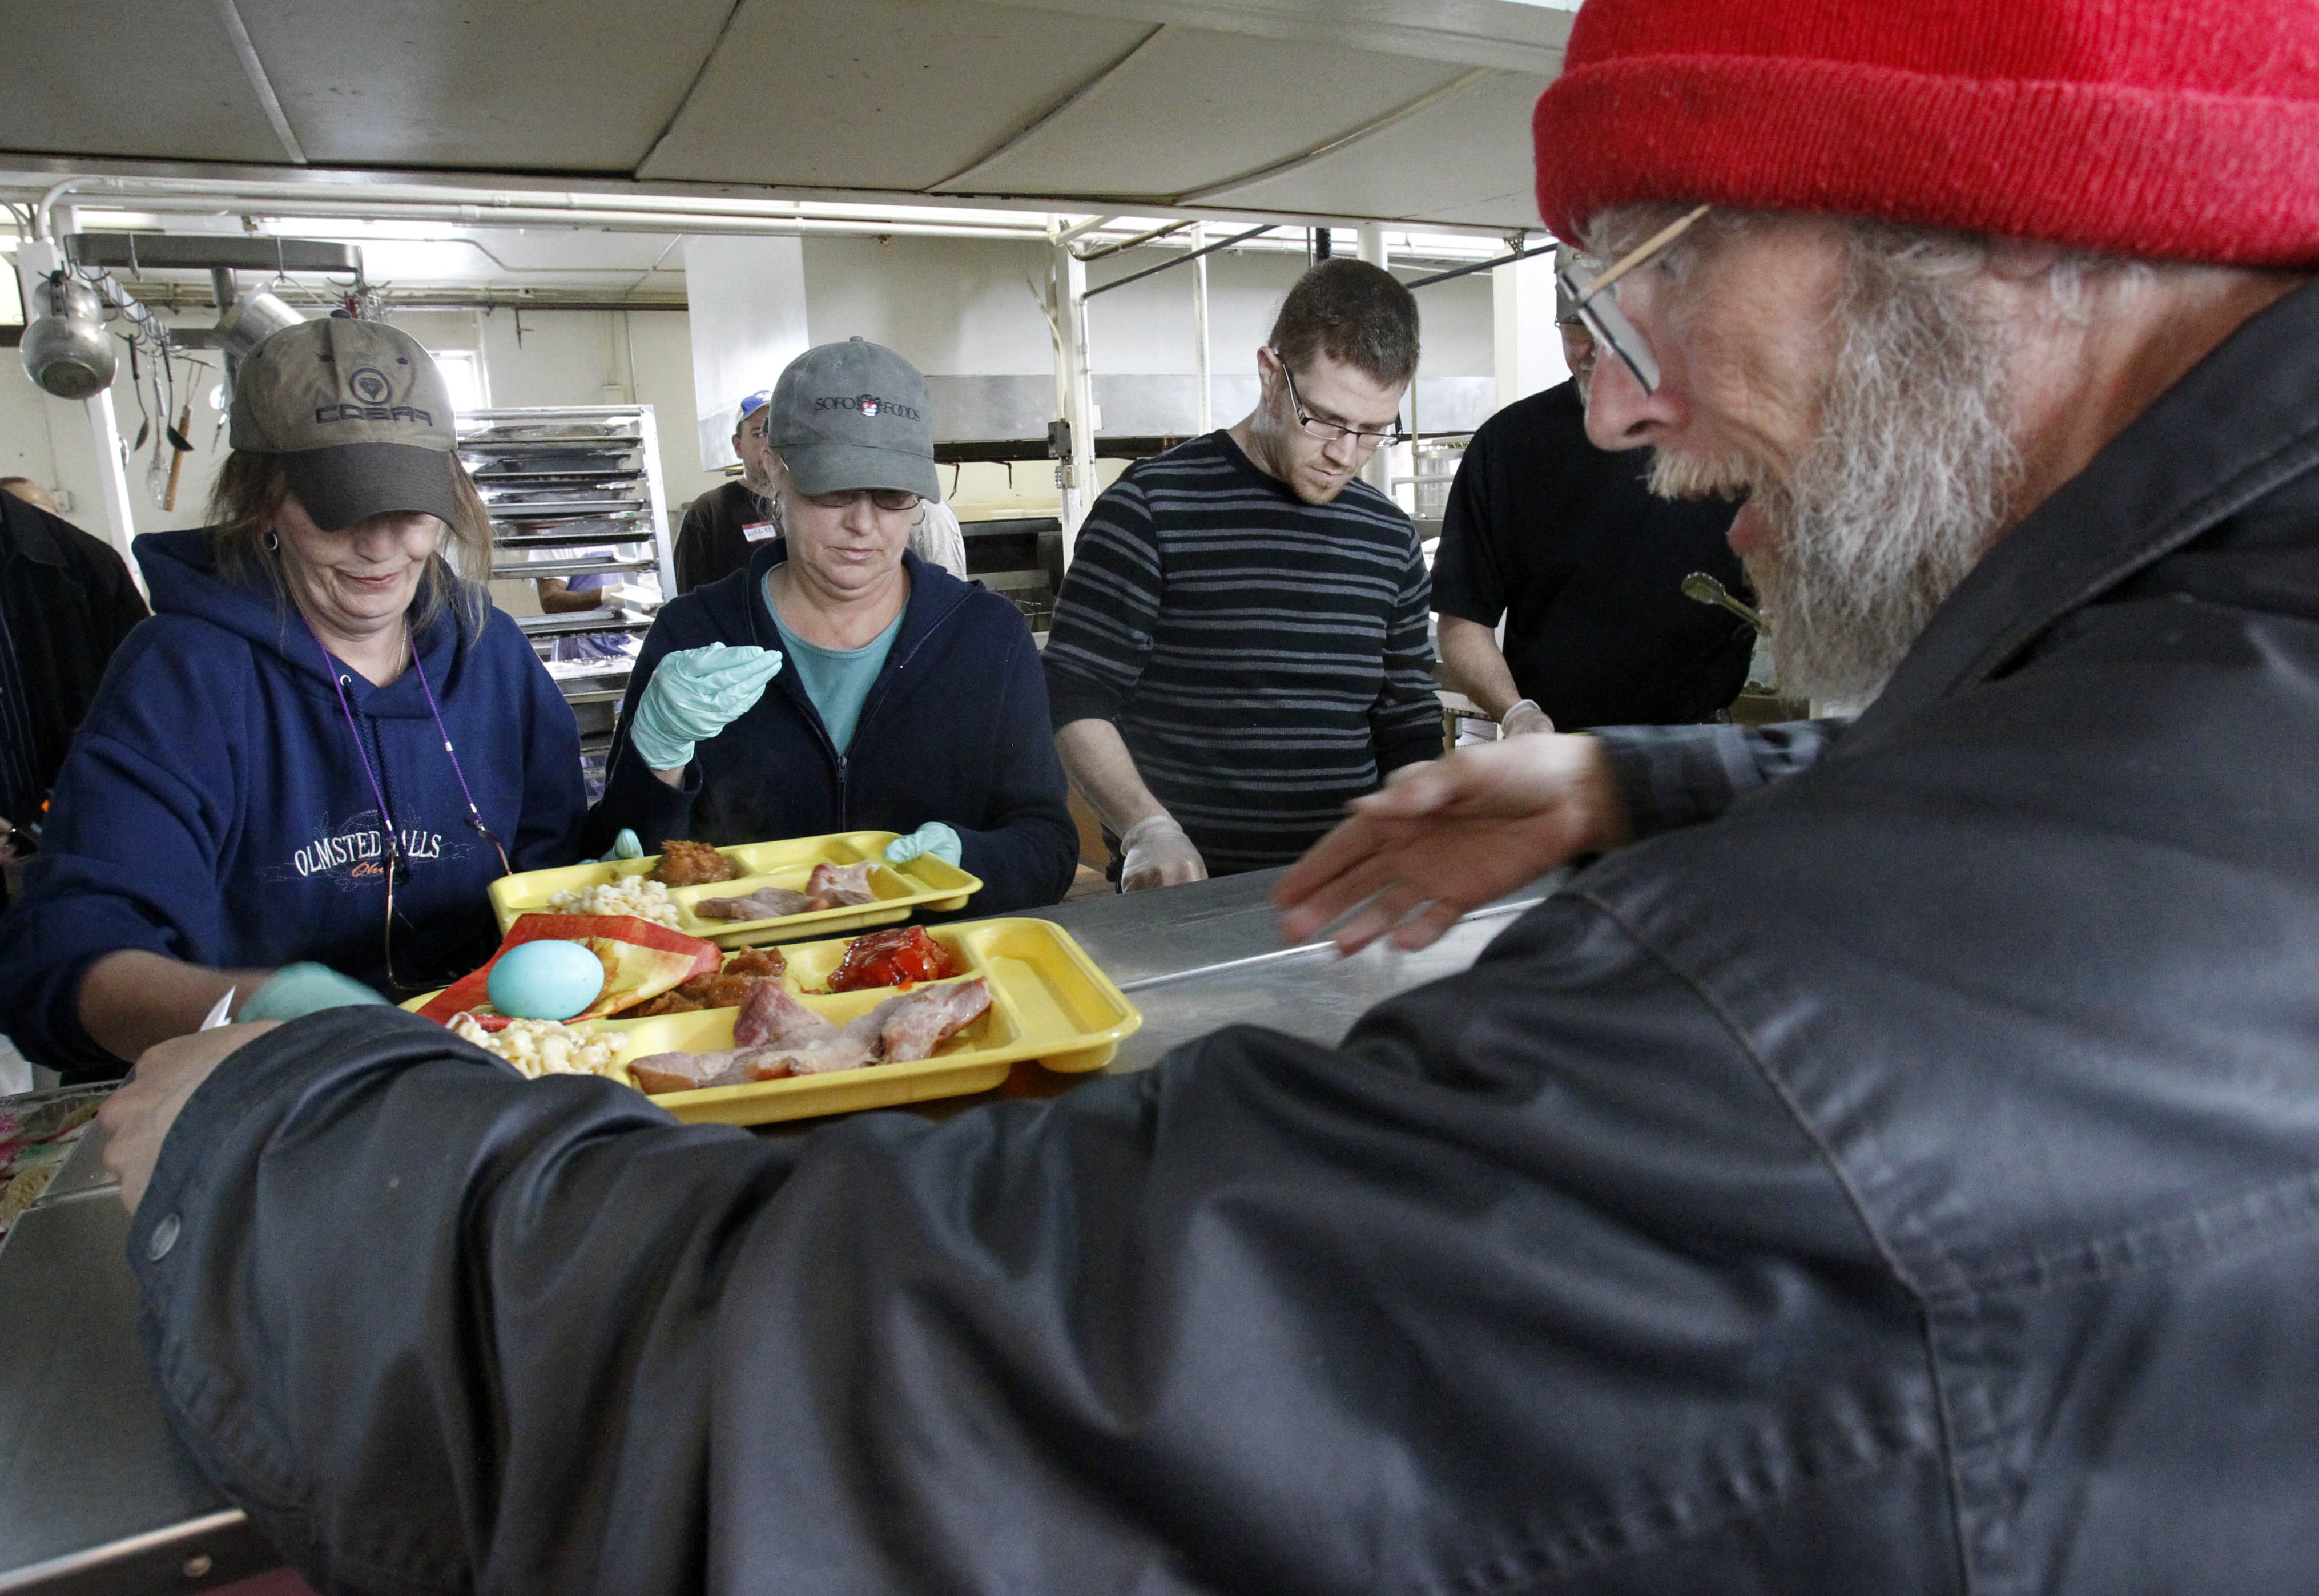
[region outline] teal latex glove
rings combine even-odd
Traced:
[[[705,647],[672,653],[660,659],[636,709],[629,730],[631,744],[648,768],[657,771],[679,769],[691,762],[697,741],[712,738],[753,706],[784,663],[780,652],[715,643]]]
[[[596,862],[609,862],[641,858],[643,851],[639,838],[633,829],[624,827],[618,833],[612,847]]]
[[[960,866],[962,854],[962,843],[958,833],[948,825],[936,821],[925,824],[908,835],[898,838],[884,848],[883,858],[888,864],[901,864],[925,854],[931,854],[952,867]]]
[[[284,1021],[334,1007],[384,1004],[387,1000],[366,986],[320,963],[307,961],[284,966],[260,986],[242,1005],[235,1018],[239,1022]]]

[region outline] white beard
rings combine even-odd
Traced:
[[[1923,270],[1919,256],[1856,249],[1851,280],[1836,313],[1844,330],[1836,368],[1819,401],[1820,433],[1790,473],[1755,460],[1659,454],[1653,464],[1652,490],[1679,499],[1748,490],[1766,536],[1743,561],[1772,632],[1772,648],[1782,694],[1862,706],[1877,695],[1931,618],[2001,531],[2020,462],[2006,425],[2002,347],[1973,315],[1969,273]]]

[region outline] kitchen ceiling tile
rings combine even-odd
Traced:
[[[1313,149],[1389,113],[1459,76],[1459,66],[1314,44],[1169,26],[1061,111],[997,155],[942,186],[946,191],[996,194],[1169,196],[1221,182]]]
[[[1199,203],[1267,212],[1285,212],[1349,218],[1536,229],[1541,226],[1531,193],[1534,174],[1529,130],[1530,111],[1549,80],[1528,74],[1508,73],[1484,78],[1386,128],[1293,169],[1199,194]]]
[[[533,0],[520,5],[425,0],[238,0],[249,35],[311,162],[328,164],[631,173],[673,116],[729,15],[729,0]]]
[[[149,0],[134,8],[106,8],[100,18],[84,7],[53,3],[11,5],[5,14],[5,50],[0,51],[0,144],[17,151],[279,163],[288,158],[210,0]]]
[[[1152,24],[1131,19],[1090,18],[1006,6],[907,0],[747,0],[682,113],[639,176],[650,180],[690,180],[847,188],[922,190],[980,160],[1109,68],[1153,32]]]

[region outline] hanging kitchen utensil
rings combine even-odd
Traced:
[[[166,475],[163,459],[163,453],[167,446],[166,435],[157,434],[153,440],[153,454],[146,473],[146,483],[149,493],[157,508],[163,505]]]
[[[162,506],[165,511],[173,510],[184,456],[194,447],[185,436],[184,428],[191,424],[191,403],[187,401],[181,411],[178,423],[167,428],[167,440],[175,452],[170,463],[166,494]]]
[[[146,473],[146,485],[149,497],[157,509],[164,506],[167,485],[164,453],[167,445],[166,424],[153,437],[153,453]],[[167,400],[163,383],[169,363],[166,354],[156,357],[155,368],[156,401],[165,421],[167,414]]]
[[[133,338],[129,340],[130,347],[130,368],[132,388],[140,413],[140,424],[134,440],[129,446],[131,452],[141,449],[150,432],[150,418],[144,401],[137,340]]]

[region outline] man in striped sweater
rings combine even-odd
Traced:
[[[1059,753],[1071,781],[1102,818],[1127,891],[1290,863],[1340,820],[1345,801],[1374,789],[1393,769],[1439,755],[1442,742],[1427,630],[1430,581],[1409,517],[1356,474],[1377,447],[1398,435],[1398,409],[1418,363],[1418,313],[1412,294],[1380,267],[1341,258],[1319,264],[1291,289],[1259,359],[1261,394],[1256,410],[1233,426],[1133,465],[1092,507],[1062,587],[1044,656]]]

